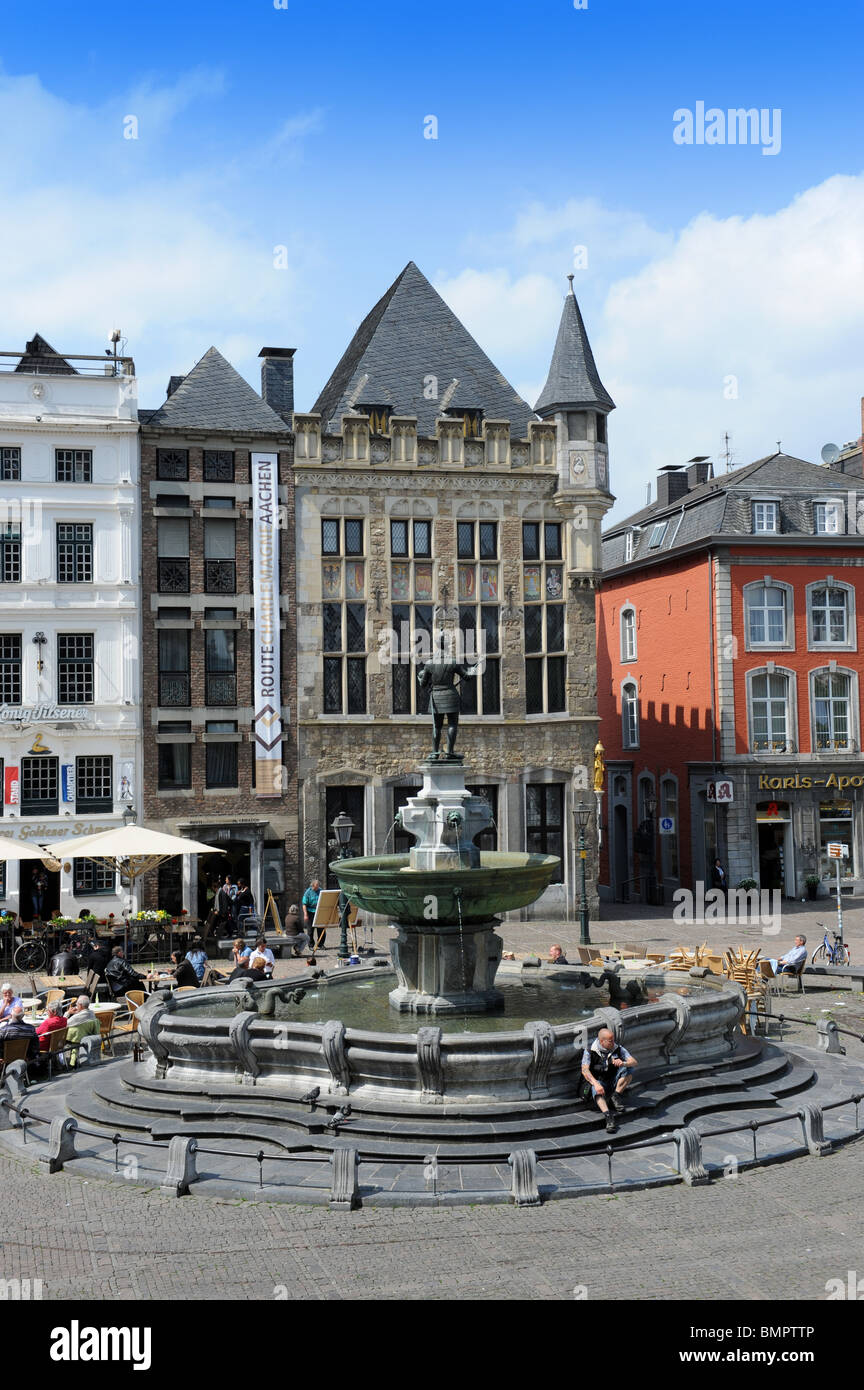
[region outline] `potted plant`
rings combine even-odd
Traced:
[[[818,874],[811,873],[806,876],[805,881],[808,897],[811,900],[816,900],[820,881]]]
[[[745,877],[738,882],[736,886],[737,889],[747,891],[758,888],[757,880],[751,877]]]

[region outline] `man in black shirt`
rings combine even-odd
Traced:
[[[134,970],[125,959],[122,947],[113,948],[111,958],[105,970],[105,978],[114,997],[118,997],[131,990],[146,990],[146,980]]]

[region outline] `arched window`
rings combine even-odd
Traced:
[[[660,838],[663,878],[679,878],[679,855],[678,788],[677,779],[673,777],[665,777],[661,782],[660,810],[661,824],[661,833]],[[672,832],[667,831],[662,824],[663,819],[672,819]]]
[[[750,726],[750,752],[781,753],[791,751],[793,730],[793,716],[790,704],[790,683],[788,673],[775,670],[764,670],[748,673]]]
[[[813,751],[852,751],[855,745],[855,702],[853,698],[853,673],[835,670],[824,669],[812,673],[812,741]]]
[[[635,661],[637,657],[636,619],[635,609],[629,606],[622,609],[620,620],[620,658],[622,662],[627,663]]]
[[[766,582],[747,585],[745,589],[745,601],[747,648],[790,648],[794,645],[793,634],[791,590],[789,586],[766,580]]]
[[[638,691],[635,681],[629,680],[622,685],[622,715],[623,747],[628,748],[639,748],[639,712]]]
[[[838,583],[830,575],[826,580],[807,585],[807,599],[808,643],[811,648],[856,649],[854,590],[850,585]]]

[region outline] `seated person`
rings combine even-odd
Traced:
[[[66,1046],[72,1050],[66,1052],[68,1065],[74,1068],[77,1064],[78,1056],[76,1044],[80,1043],[82,1039],[88,1036],[98,1036],[100,1032],[99,1021],[89,1008],[89,997],[81,994],[74,1003],[67,1018]]]
[[[76,1024],[92,1021],[99,1023],[90,1007],[91,1001],[89,995],[83,992],[70,1002],[66,1015],[67,1025]]]
[[[11,1017],[13,1010],[16,1006],[22,1006],[22,999],[16,995],[13,986],[8,983],[4,983],[0,989],[0,1022],[8,1021]]]
[[[623,1112],[625,1108],[622,1097],[632,1078],[632,1069],[637,1065],[636,1060],[623,1046],[615,1043],[613,1031],[608,1028],[601,1028],[594,1042],[583,1051],[581,1096],[585,1102],[591,1100],[604,1117],[607,1132],[613,1133],[618,1129],[614,1111]]]
[[[49,1050],[51,1033],[59,1029],[66,1030],[67,1022],[63,1012],[63,1003],[58,999],[48,1005],[46,1018],[36,1026],[36,1033],[39,1039],[40,1052],[45,1053]]]
[[[806,943],[806,937],[799,934],[795,939],[795,944],[785,955],[777,959],[769,959],[775,975],[784,973],[797,974],[800,968],[807,958]]]
[[[105,977],[114,998],[120,997],[130,990],[146,990],[146,980],[134,970],[125,958],[122,947],[118,946],[113,948],[110,959],[105,970]]]
[[[549,958],[549,963],[555,965],[565,965],[569,964],[560,944],[554,944],[550,947]]]
[[[234,940],[230,955],[235,967],[243,964],[247,964],[251,953],[251,948],[246,945],[242,937],[239,937]]]
[[[0,1036],[2,1043],[15,1039],[25,1038],[29,1040],[25,1059],[28,1063],[38,1058],[40,1046],[35,1027],[23,1019],[23,1008],[20,1003],[13,1006],[10,1016]]]
[[[78,974],[79,970],[79,958],[69,950],[61,950],[52,957],[49,967],[49,975],[57,977]]]
[[[196,978],[196,983],[200,984],[203,980],[208,962],[208,957],[200,938],[195,938],[190,949],[187,953],[185,959],[192,965]]]
[[[106,968],[111,957],[111,945],[104,942],[99,942],[91,946],[86,957],[85,964],[87,969],[96,973],[99,981],[104,981]]]
[[[308,943],[308,934],[300,928],[300,907],[296,904],[291,904],[283,925],[286,936],[290,941],[293,956],[300,956]]]
[[[272,977],[275,964],[275,958],[273,952],[268,948],[264,937],[259,937],[250,953],[249,963],[253,968],[262,969],[268,978]]]
[[[200,983],[198,974],[189,954],[184,958],[180,951],[175,951],[170,954],[174,967],[173,974],[177,987],[198,987]]]

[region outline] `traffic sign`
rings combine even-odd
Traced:
[[[659,830],[660,834],[671,835],[675,833],[675,822],[674,817],[666,816],[660,818],[659,825]]]

